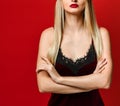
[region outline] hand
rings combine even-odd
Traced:
[[[107,62],[105,58],[101,58],[98,62],[95,70],[93,73],[100,73],[104,70],[107,63]]]
[[[45,62],[41,64],[39,68],[39,69],[47,71],[49,75],[50,75],[53,80],[53,82],[54,80],[57,84],[61,78],[61,77],[58,72],[57,72],[55,68],[49,60],[45,57],[41,57],[41,59]]]

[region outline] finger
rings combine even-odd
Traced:
[[[103,63],[106,61],[106,58],[105,58],[100,62]]]
[[[98,63],[95,71],[94,72],[94,73],[98,73],[102,71],[100,70],[104,71],[102,69],[104,68],[107,63],[106,59],[102,59],[98,61],[100,62]]]
[[[45,57],[41,57],[42,61],[43,60],[48,64],[50,64],[49,60]]]
[[[107,63],[107,61],[102,62],[99,66],[99,68],[100,70],[103,66],[104,68]]]
[[[102,72],[105,68],[105,66],[104,66],[100,68],[99,71],[100,72]]]
[[[104,69],[105,71],[105,67],[102,67],[98,72],[101,73]]]
[[[42,68],[39,68],[35,71],[38,73],[42,71],[44,71],[46,70]]]
[[[45,70],[45,65],[41,65],[37,68],[40,70]]]
[[[101,73],[105,68],[106,67],[101,67],[101,68],[94,71],[93,73]]]
[[[49,60],[47,59],[49,58],[44,57],[43,58],[47,63],[51,64]]]
[[[103,59],[100,59],[98,63],[99,65],[103,63],[103,62],[107,60],[105,58],[101,58]]]
[[[97,67],[98,65],[98,68],[102,66],[106,61],[106,59],[101,59],[101,61],[99,61]]]
[[[48,65],[45,63],[41,63],[43,64],[39,64],[41,65],[37,68],[39,69],[47,71],[48,69]]]

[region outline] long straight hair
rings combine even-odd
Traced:
[[[55,13],[54,28],[54,39],[52,45],[49,49],[48,53],[48,57],[53,65],[55,65],[56,61],[56,59],[58,52],[62,39],[64,26],[65,18],[65,12],[61,5],[61,1],[60,0],[56,0]],[[92,3],[92,1],[91,0],[87,0],[86,3],[84,11],[84,16],[83,14],[84,20],[84,25],[90,32],[93,39],[93,41],[94,43],[97,56],[97,60],[98,59],[101,57],[103,45],[102,44],[102,40],[98,26],[98,25],[96,21],[94,10]]]

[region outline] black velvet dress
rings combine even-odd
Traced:
[[[62,51],[60,48],[59,50],[56,61],[55,67],[58,72],[61,76],[80,76],[87,75],[93,73],[93,71],[94,71],[97,64],[97,58],[95,50],[93,40],[92,42],[89,49],[87,53],[84,57],[78,59],[74,62],[72,59],[68,58],[67,57],[63,55]],[[48,103],[48,106],[104,106],[104,104],[102,100],[98,89],[95,89],[97,90],[93,90],[88,92],[79,93],[67,94],[59,94],[53,93],[52,92],[51,97]]]

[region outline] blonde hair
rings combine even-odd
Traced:
[[[50,58],[51,63],[55,65],[56,61],[56,59],[58,52],[62,39],[64,26],[65,16],[64,9],[62,7],[60,2],[62,1],[58,0],[56,2],[55,13],[54,28],[54,38],[52,46],[49,48],[48,55],[49,60]],[[89,28],[89,30],[92,36],[95,47],[96,52],[97,56],[97,60],[98,59],[101,57],[102,51],[102,39],[100,35],[100,33],[96,20],[93,7],[92,2],[91,0],[87,0],[86,3],[84,11],[84,24],[86,28]]]

